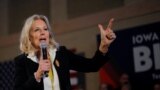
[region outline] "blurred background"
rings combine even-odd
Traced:
[[[34,14],[42,14],[47,16],[51,24],[52,30],[55,36],[56,40],[60,45],[64,45],[68,48],[72,50],[76,53],[88,57],[92,57],[97,49],[97,47],[99,40],[99,30],[97,26],[99,23],[104,25],[106,27],[110,18],[115,18],[113,29],[116,33],[118,37],[113,44],[110,49],[113,58],[97,73],[91,73],[81,74],[71,70],[71,78],[73,86],[73,90],[114,90],[109,87],[116,89],[120,86],[119,82],[121,75],[126,74],[125,78],[130,78],[130,82],[134,84],[137,82],[143,83],[146,82],[150,82],[143,85],[142,87],[150,85],[150,89],[148,90],[153,90],[154,83],[160,80],[160,75],[160,39],[160,0],[0,0],[0,86],[1,84],[0,90],[12,90],[13,82],[12,78],[14,78],[14,63],[13,61],[14,57],[20,54],[19,45],[19,36],[23,25],[26,18]],[[130,85],[133,87],[128,86],[126,87],[132,88],[136,88],[142,85]],[[145,88],[140,90],[146,90]],[[137,89],[131,89],[134,90],[139,90]]]

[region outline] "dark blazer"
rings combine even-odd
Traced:
[[[74,54],[70,51],[66,49],[67,48],[61,46],[56,52],[56,55],[54,63],[55,67],[56,68],[59,79],[60,87],[61,90],[71,90],[70,77],[69,70],[75,70],[81,72],[94,72],[98,71],[103,64],[105,64],[105,63],[109,58],[108,54],[104,55],[98,50],[97,50],[95,54],[91,59],[80,56]],[[42,90],[44,89],[43,82],[43,78],[40,83],[37,82],[34,77],[34,72],[36,72],[38,68],[38,63],[36,63],[29,59],[26,54],[21,54],[15,58],[15,62],[16,72],[15,83],[14,90]],[[58,61],[58,65],[57,63]]]

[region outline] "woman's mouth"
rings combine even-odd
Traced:
[[[40,38],[40,41],[46,41],[46,38]]]

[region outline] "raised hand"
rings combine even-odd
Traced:
[[[99,49],[102,53],[107,53],[108,49],[108,48],[112,42],[116,39],[116,35],[115,34],[111,28],[112,28],[112,26],[114,19],[113,18],[109,20],[109,23],[106,29],[105,30],[101,24],[98,24],[99,30],[100,30],[101,40],[100,44]]]

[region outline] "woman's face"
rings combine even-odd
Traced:
[[[32,25],[31,27],[30,34],[30,40],[32,44],[35,48],[39,50],[40,48],[40,43],[42,40],[46,42],[47,46],[49,43],[49,33],[48,28],[46,24],[43,20],[39,19],[37,20],[35,20]]]

